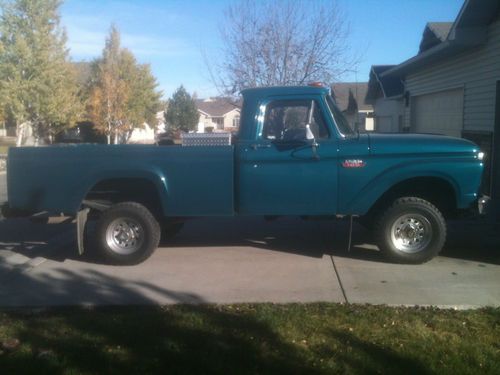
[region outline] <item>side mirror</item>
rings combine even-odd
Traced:
[[[307,124],[306,127],[306,139],[309,140],[315,141],[315,137],[311,129],[310,128],[310,124]]]
[[[317,152],[318,144],[312,131],[309,124],[307,124],[306,127],[306,137],[309,142],[310,140],[311,149],[312,147],[313,157],[314,159],[319,160],[319,156]]]

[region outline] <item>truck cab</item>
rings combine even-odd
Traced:
[[[398,185],[411,185],[422,194],[429,196],[432,190],[440,202],[435,202],[449,215],[468,208],[477,200],[482,168],[482,155],[478,147],[466,140],[450,137],[421,134],[361,134],[351,128],[331,97],[328,88],[318,87],[283,88],[247,89],[243,94],[245,104],[241,129],[235,152],[237,170],[238,214],[324,215],[366,215],[382,195]]]

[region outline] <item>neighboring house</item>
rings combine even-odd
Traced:
[[[382,78],[380,74],[394,67],[394,65],[376,65],[371,68],[367,91],[365,99],[365,103],[373,106],[374,132],[387,133],[400,132],[404,130],[403,126],[404,114],[404,86],[401,80],[397,77],[388,77]]]
[[[368,86],[366,82],[355,83],[351,82],[343,82],[341,83],[336,83],[331,86],[332,95],[335,100],[338,107],[343,112],[351,126],[360,130],[372,131],[374,127],[372,116],[373,108],[371,104],[365,104],[365,98]]]
[[[156,119],[157,123],[153,126],[148,125],[150,124],[145,123],[139,128],[135,128],[132,133],[127,143],[132,144],[151,144],[156,142],[156,135],[165,132],[164,111],[159,111],[156,115]]]
[[[235,131],[239,128],[241,108],[241,104],[233,101],[227,98],[211,98],[207,99],[202,99],[196,100],[196,106],[200,115],[198,127],[198,132],[212,131],[217,132],[225,131],[226,132],[231,132]]]
[[[496,199],[500,214],[500,145],[500,2],[496,0],[466,0],[453,23],[430,23],[426,25],[418,54],[410,59],[379,74],[382,79],[399,79],[404,82],[405,90],[404,127],[414,132],[443,134],[471,139],[480,145],[489,157],[486,163],[487,172],[483,187],[484,191],[492,194]]]
[[[155,143],[155,137],[156,133],[154,127],[150,127],[146,122],[140,127],[134,129],[127,142],[129,144],[151,144]]]

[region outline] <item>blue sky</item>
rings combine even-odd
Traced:
[[[199,98],[217,94],[206,71],[203,55],[216,56],[221,44],[218,31],[224,16],[224,11],[230,0],[214,0],[210,1],[192,0],[179,1],[175,0],[66,0],[61,9],[63,24],[66,28],[71,57],[74,61],[91,60],[100,55],[111,23],[116,24],[122,34],[122,44],[133,52],[140,62],[150,63],[166,99],[182,83],[191,93],[196,92]],[[406,60],[416,53],[425,23],[431,21],[454,21],[463,1],[457,0],[338,0],[348,19],[351,32],[349,42],[353,52],[363,56],[357,72],[345,76],[342,81],[367,81],[370,66],[374,64],[392,64]]]

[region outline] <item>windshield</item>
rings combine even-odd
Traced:
[[[340,110],[338,108],[334,102],[333,98],[329,95],[326,96],[329,108],[333,116],[335,122],[341,134],[346,135],[353,135],[354,133],[353,129],[350,126],[347,120]]]

